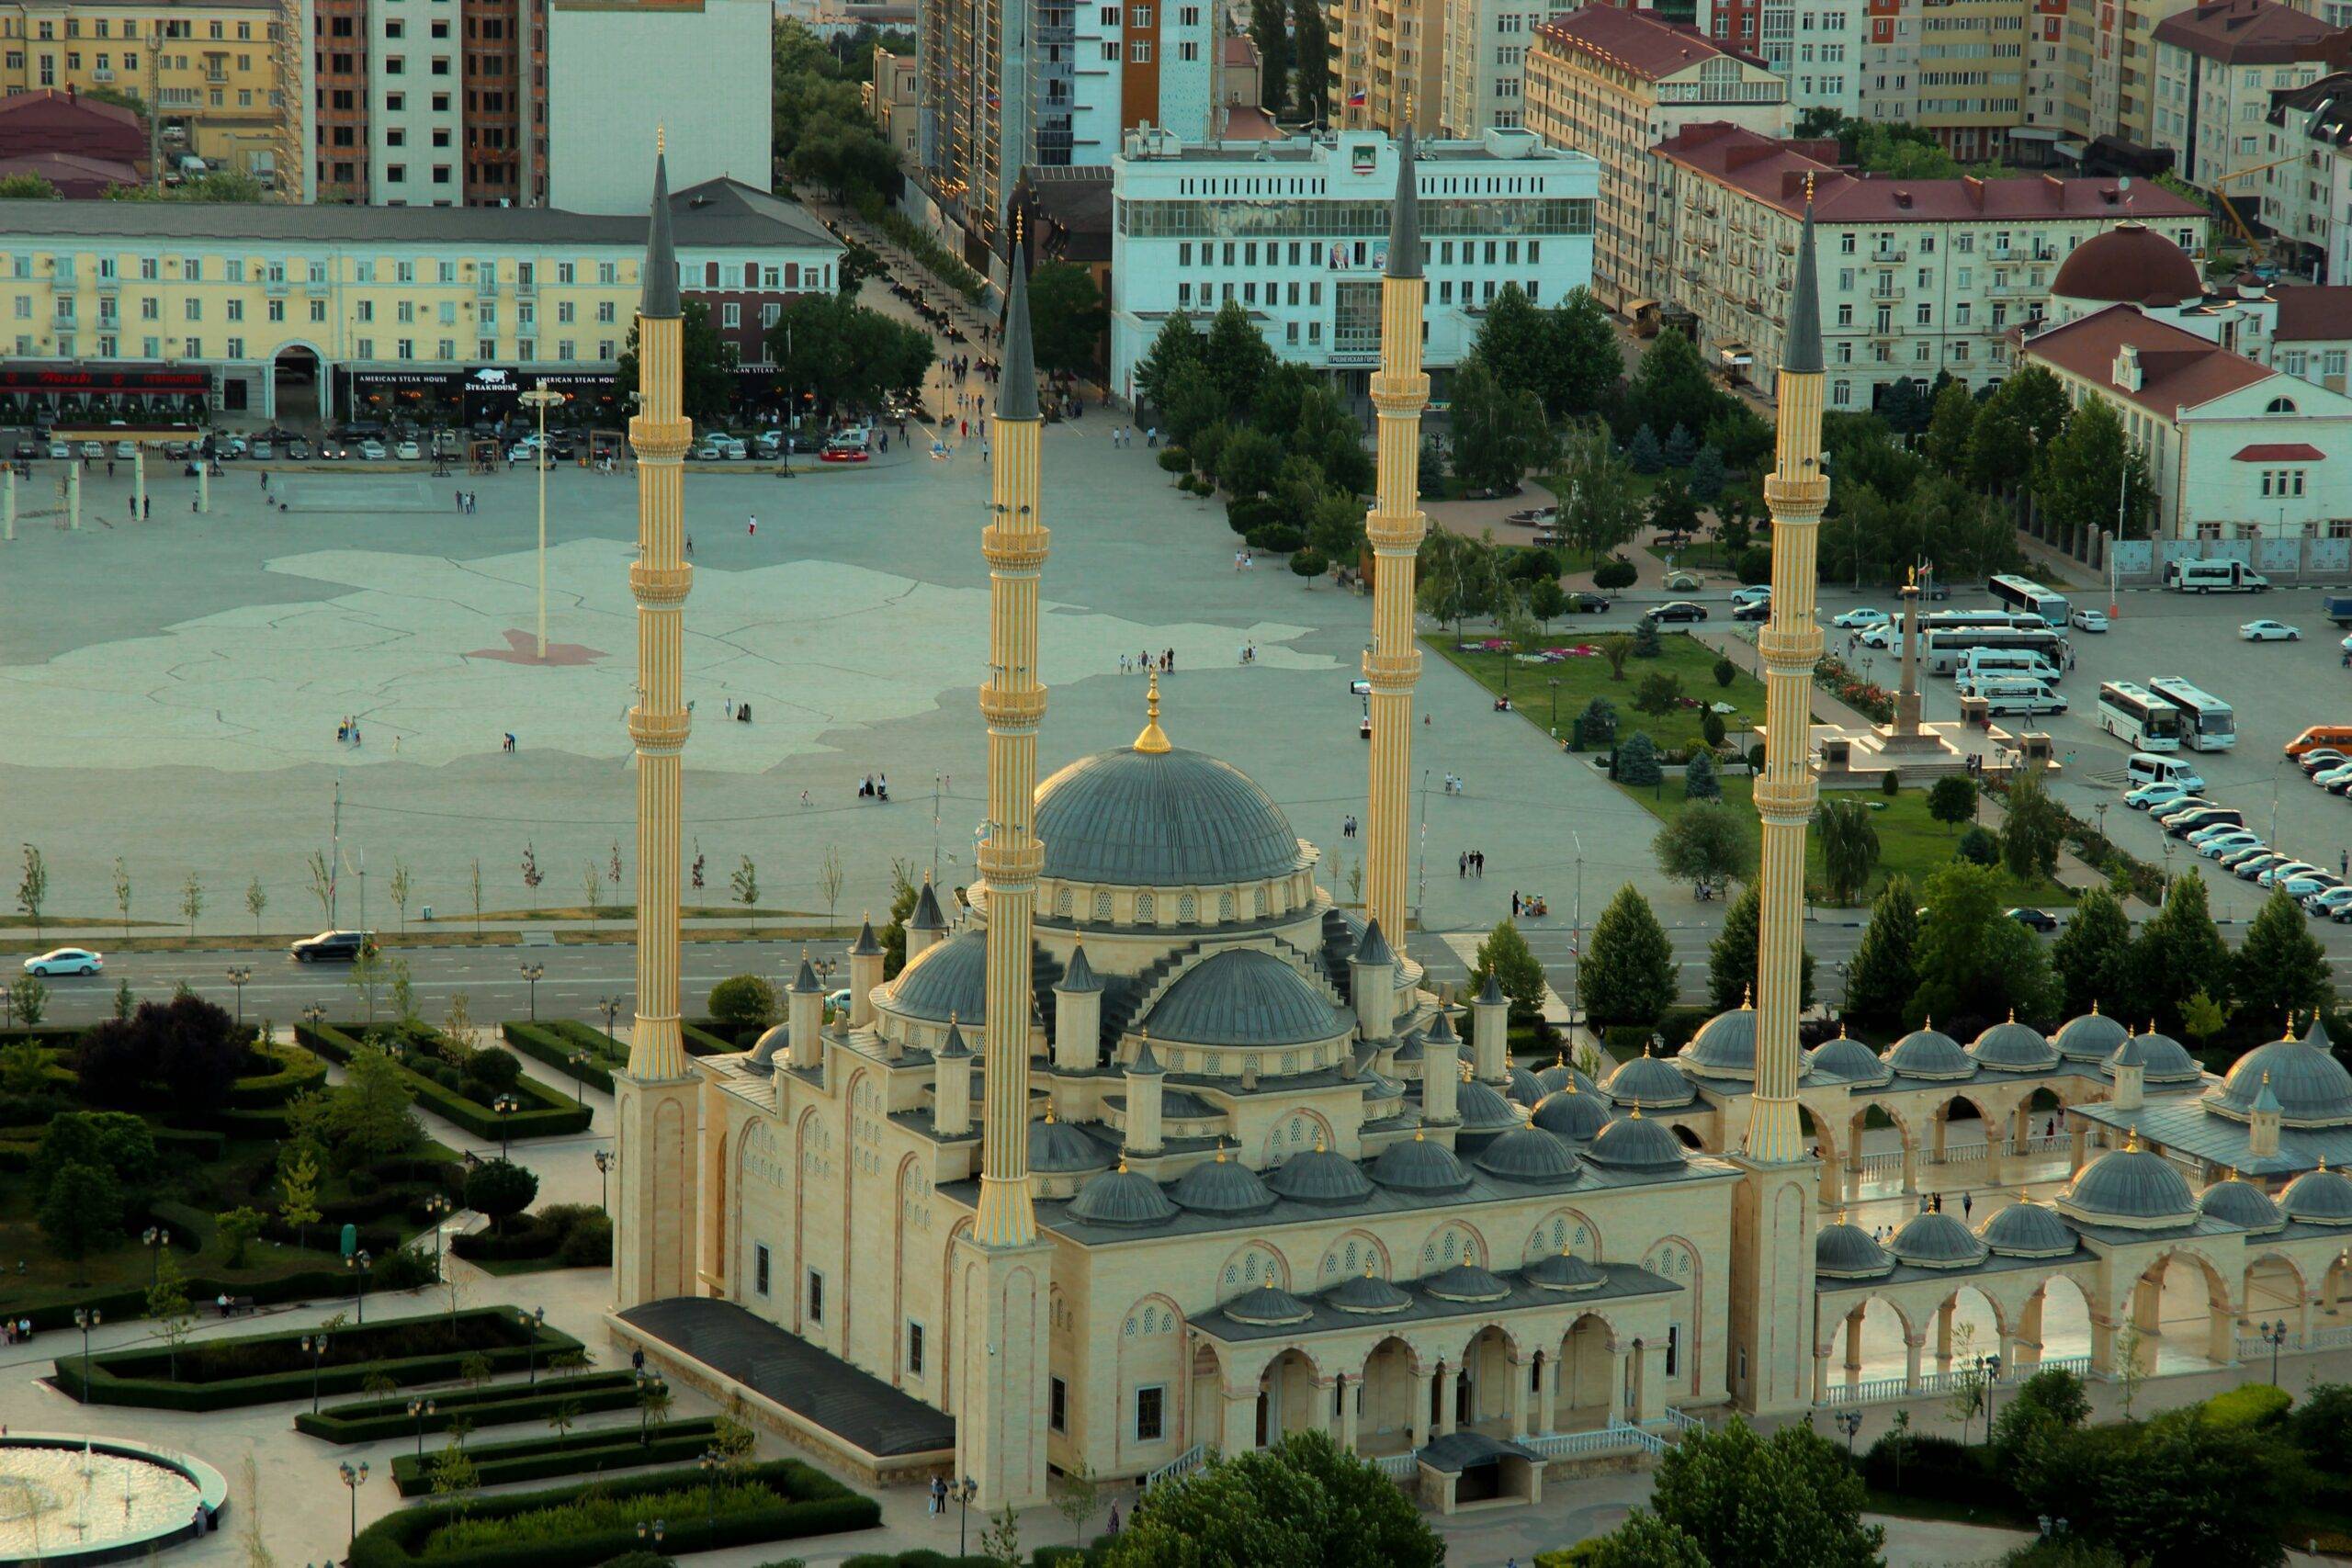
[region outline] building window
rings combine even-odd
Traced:
[[[822,1324],[824,1320],[824,1281],[822,1274],[812,1269],[808,1275],[807,1305],[807,1315],[812,1323]]]
[[[1068,1387],[1065,1380],[1056,1375],[1049,1380],[1049,1429],[1058,1432],[1067,1432]]]
[[[1157,1442],[1164,1438],[1165,1385],[1148,1385],[1137,1390],[1135,1426],[1135,1440],[1141,1442]]]
[[[741,308],[740,302],[729,300],[722,304],[722,325],[729,329],[739,329],[741,324]]]
[[[771,1288],[771,1255],[769,1247],[764,1244],[756,1244],[754,1249],[753,1287],[755,1293],[763,1297],[769,1295]]]
[[[910,1375],[920,1377],[924,1373],[924,1330],[922,1325],[910,1320],[907,1325],[907,1371]]]
[[[1149,63],[1153,57],[1152,43],[1146,39],[1135,39],[1130,42],[1129,62],[1133,63]]]

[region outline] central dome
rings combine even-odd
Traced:
[[[1189,750],[1129,747],[1096,754],[1067,765],[1037,787],[1034,829],[1045,847],[1044,876],[1074,882],[1153,887],[1247,883],[1289,875],[1303,864],[1297,838],[1279,807],[1245,774],[1220,760]]]
[[[1273,953],[1252,948],[1232,948],[1212,954],[1179,977],[1151,1010],[1148,1021],[1154,1037],[1190,1044],[1286,1046],[1332,1039],[1347,1032],[1347,1021],[1307,978]]]
[[[2054,296],[2102,303],[2128,302],[2168,305],[2200,297],[2204,283],[2195,263],[2177,244],[2144,225],[2126,222],[2077,246],[2060,265],[2050,288]]]

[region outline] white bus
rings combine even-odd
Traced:
[[[1988,588],[1996,601],[2014,610],[2037,615],[2051,627],[2063,627],[2067,626],[2071,605],[2064,597],[2030,580],[2018,576],[2004,574],[1992,577],[1988,582]]]
[[[2154,677],[2147,683],[2150,694],[2180,710],[2182,739],[2188,747],[2198,751],[2217,751],[2233,749],[2236,739],[2233,710],[2230,705],[2179,677]]]
[[[2165,586],[2176,592],[2203,593],[2214,592],[2267,592],[2271,586],[2267,579],[2251,570],[2245,562],[2232,559],[2168,561],[2165,570]]]
[[[1920,624],[1923,631],[1931,632],[1940,629],[1989,626],[1995,627],[2040,626],[2046,624],[2036,615],[2003,609],[1942,610],[1928,612],[1921,616]]]
[[[2041,653],[2026,649],[1977,648],[1962,656],[1954,679],[1964,687],[1970,682],[1985,679],[2027,676],[2055,685],[2063,679],[2064,669],[2048,661]]]
[[[2180,710],[2139,685],[2125,681],[2102,683],[2097,703],[2100,728],[2122,740],[2135,751],[2154,752],[2177,751],[2181,749],[2182,716]]]
[[[1971,651],[1980,649],[2030,652],[2055,669],[2064,667],[2065,639],[2051,628],[1981,626],[1929,630],[1925,640],[1926,665],[1932,673],[1951,675]]]

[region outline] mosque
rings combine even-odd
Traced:
[[[969,905],[953,922],[926,885],[893,978],[870,923],[849,953],[850,1007],[832,1021],[807,960],[787,989],[787,1019],[748,1053],[688,1060],[678,1038],[679,624],[693,576],[681,556],[676,273],[659,170],[640,314],[646,400],[630,431],[640,460],[639,790],[639,1016],[617,1095],[614,1336],[683,1379],[731,1396],[794,1441],[876,1482],[950,1475],[984,1508],[1042,1502],[1056,1471],[1149,1482],[1304,1428],[1324,1428],[1439,1508],[1539,1496],[1550,1464],[1655,1451],[1711,1411],[1788,1412],[1930,1391],[1967,1371],[1951,1323],[1964,1289],[1991,1303],[2004,1381],[2042,1362],[2044,1292],[2063,1280],[2087,1310],[2091,1374],[2156,1357],[2166,1270],[2192,1269],[2210,1293],[2200,1366],[2237,1359],[2258,1303],[2284,1300],[2296,1345],[2335,1343],[2352,1216],[2352,1081],[2316,1031],[2259,1048],[2216,1083],[2174,1042],[2094,1012],[2049,1037],[2011,1021],[1964,1044],[1926,1027],[1880,1054],[1843,1037],[1801,1053],[1796,1033],[1804,835],[1816,788],[1803,750],[1814,660],[1814,533],[1828,488],[1819,464],[1822,371],[1811,219],[1793,261],[1774,474],[1775,609],[1760,640],[1768,687],[1763,930],[1756,1004],[1713,1019],[1677,1056],[1628,1059],[1598,1083],[1563,1060],[1533,1072],[1510,1058],[1505,999],[1492,984],[1456,1008],[1402,952],[1413,687],[1421,304],[1418,189],[1432,171],[1405,143],[1387,250],[1371,545],[1375,556],[1365,907],[1343,908],[1316,879],[1317,856],[1261,788],[1192,741],[1201,725],[1153,688],[1135,742],[1035,776],[1047,696],[1035,676],[1038,584],[1048,557],[1023,267],[1012,266],[984,557],[990,566],[989,827]],[[2074,1176],[2055,1201],[2005,1203],[1978,1224],[1928,1203],[1883,1243],[1840,1214],[1869,1180],[1910,1193],[2012,1181],[2071,1148]],[[1872,1309],[1894,1313],[1907,1353],[1904,1376],[1862,1377],[1862,1321]],[[1866,1123],[1898,1131],[1901,1156],[1860,1151]]]

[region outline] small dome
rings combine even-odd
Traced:
[[[933,943],[906,965],[888,989],[887,1010],[915,1019],[944,1023],[952,1017],[978,1027],[985,1023],[986,931],[977,927]]]
[[[1332,1204],[1355,1202],[1373,1196],[1373,1187],[1357,1163],[1322,1146],[1319,1143],[1315,1149],[1293,1156],[1265,1177],[1265,1185],[1283,1198],[1308,1202]]]
[[[1100,1175],[1085,1183],[1069,1204],[1069,1213],[1077,1218],[1097,1224],[1125,1225],[1156,1224],[1174,1218],[1179,1212],[1157,1182],[1140,1173],[1127,1170],[1123,1160],[1117,1170]]]
[[[1521,1126],[1499,1136],[1474,1157],[1473,1165],[1490,1175],[1518,1182],[1543,1183],[1574,1180],[1581,1172],[1574,1151],[1557,1135],[1536,1126]]]
[[[1831,1081],[1867,1086],[1883,1086],[1891,1080],[1894,1070],[1864,1043],[1848,1036],[1841,1028],[1840,1035],[1815,1047],[1806,1057],[1807,1067],[1817,1076]]]
[[[2197,1203],[2181,1171],[2160,1155],[2138,1146],[2135,1134],[2124,1149],[2107,1152],[2086,1165],[2057,1200],[2059,1210],[2068,1217],[2084,1223],[2146,1227],[2189,1224],[2197,1214]]]
[[[2291,1180],[2280,1196],[2288,1218],[2298,1223],[2331,1226],[2352,1225],[2352,1179],[2324,1166]]]
[[[1451,1149],[1417,1133],[1412,1139],[1393,1143],[1372,1162],[1370,1178],[1383,1187],[1408,1191],[1444,1192],[1459,1190],[1470,1185],[1471,1179]]]
[[[2056,1066],[2061,1059],[2059,1052],[2038,1030],[2016,1021],[2013,1010],[2008,1020],[1984,1030],[1968,1048],[1968,1054],[1984,1069],[2011,1072],[2042,1071]]]
[[[2199,1210],[2203,1215],[2256,1233],[2268,1233],[2284,1227],[2285,1216],[2272,1198],[2256,1184],[2234,1177],[2211,1185],[2199,1197]]]
[[[2202,1068],[2186,1048],[2171,1037],[2152,1032],[2130,1035],[2101,1066],[2103,1075],[2113,1079],[2122,1067],[2135,1066],[2141,1069],[2143,1085],[2195,1082],[2203,1078]]]
[[[1820,1228],[1816,1235],[1816,1273],[1832,1278],[1846,1279],[1874,1278],[1891,1272],[1895,1260],[1867,1231],[1842,1220]]]
[[[779,1023],[767,1029],[759,1036],[747,1059],[747,1065],[753,1066],[767,1066],[772,1073],[775,1058],[787,1051],[789,1038],[789,1030],[786,1024]]]
[[[1586,1093],[1595,1092],[1597,1087],[1593,1080],[1566,1060],[1564,1053],[1560,1053],[1554,1064],[1535,1072],[1534,1077],[1543,1095],[1548,1095],[1565,1089],[1572,1079]]]
[[[1287,1326],[1309,1321],[1313,1315],[1312,1310],[1303,1302],[1287,1292],[1266,1284],[1248,1291],[1225,1304],[1222,1311],[1233,1321],[1256,1326]]]
[[[1497,1275],[1475,1264],[1461,1263],[1421,1280],[1419,1285],[1425,1293],[1441,1300],[1460,1303],[1485,1303],[1501,1300],[1510,1294],[1510,1286]]]
[[[1412,1298],[1396,1285],[1368,1271],[1364,1274],[1343,1281],[1325,1292],[1321,1298],[1326,1304],[1340,1311],[1362,1315],[1385,1315],[1406,1310],[1412,1305]]]
[[[1619,1105],[1655,1110],[1686,1106],[1695,1099],[1695,1088],[1672,1062],[1649,1055],[1645,1047],[1645,1054],[1621,1064],[1607,1080],[1607,1093]]]
[[[1521,1269],[1521,1278],[1528,1283],[1544,1290],[1560,1292],[1581,1292],[1597,1289],[1606,1281],[1606,1277],[1588,1260],[1565,1250],[1558,1254],[1544,1257]]]
[[[1167,1193],[1180,1208],[1204,1213],[1250,1213],[1271,1207],[1277,1198],[1254,1171],[1227,1158],[1221,1150],[1215,1160],[1197,1165],[1177,1179]]]
[[[1153,1006],[1147,1022],[1154,1038],[1195,1044],[1281,1047],[1332,1039],[1347,1032],[1346,1021],[1312,981],[1276,955],[1256,948],[1232,948],[1215,953],[1185,972]]]
[[[1502,1092],[1508,1100],[1520,1107],[1531,1109],[1546,1093],[1536,1074],[1522,1066],[1513,1064],[1508,1068],[1508,1077]]]
[[[1994,1254],[2021,1258],[2054,1258],[2071,1254],[2077,1246],[2075,1235],[2055,1210],[2042,1203],[2020,1201],[1999,1210],[1977,1227],[1977,1235]]]
[[[2169,305],[2201,297],[2204,282],[2194,261],[2177,243],[2142,224],[2125,222],[2076,246],[2061,265],[2050,287],[2053,296],[2099,304],[2123,303]]]
[[[1585,1155],[1595,1165],[1627,1169],[1661,1169],[1678,1168],[1688,1162],[1682,1144],[1667,1124],[1635,1115],[1613,1119],[1596,1135]]]
[[[1036,787],[1033,818],[1035,835],[1045,845],[1044,877],[1085,883],[1159,887],[1261,882],[1290,875],[1302,863],[1296,836],[1276,803],[1238,769],[1201,752],[1168,747],[1163,737],[1159,750],[1120,748],[1069,763]]]
[[[1611,1122],[1610,1102],[1600,1093],[1573,1086],[1547,1094],[1535,1108],[1532,1117],[1532,1125],[1578,1143],[1589,1143]]]
[[[1424,1032],[1416,1028],[1407,1032],[1400,1037],[1391,1058],[1392,1062],[1397,1064],[1421,1063],[1427,1055]]]
[[[1953,1215],[1931,1211],[1917,1214],[1894,1235],[1890,1249],[1900,1263],[1913,1267],[1945,1269],[1974,1267],[1985,1260],[1987,1247]]]
[[[2242,1120],[2250,1115],[2266,1074],[2279,1106],[2283,1125],[2322,1127],[2352,1124],[2352,1075],[2334,1057],[2324,1031],[2315,1026],[2303,1040],[2285,1038],[2254,1048],[2233,1064],[2222,1087],[2207,1094],[2205,1103],[2212,1110]]]
[[[1895,1075],[1924,1079],[1961,1079],[1974,1076],[1978,1063],[1951,1037],[1933,1029],[1932,1024],[1902,1036],[1883,1058]]]
[[[2052,1040],[2063,1056],[2070,1060],[2095,1062],[2104,1061],[2126,1038],[2127,1031],[2122,1023],[2100,1013],[2095,1003],[2092,1011],[2068,1021]]]
[[[1503,1095],[1491,1086],[1473,1078],[1460,1083],[1457,1091],[1457,1109],[1463,1132],[1470,1134],[1490,1134],[1503,1133],[1525,1125],[1523,1120]]]
[[[1054,1119],[1050,1113],[1043,1120],[1029,1124],[1028,1153],[1030,1170],[1040,1175],[1063,1174],[1106,1169],[1113,1162],[1104,1145],[1075,1125]]]
[[[1737,1010],[1721,1013],[1708,1020],[1677,1055],[1685,1070],[1703,1077],[1753,1079],[1756,1070],[1758,1031],[1757,1014],[1750,1004]]]

